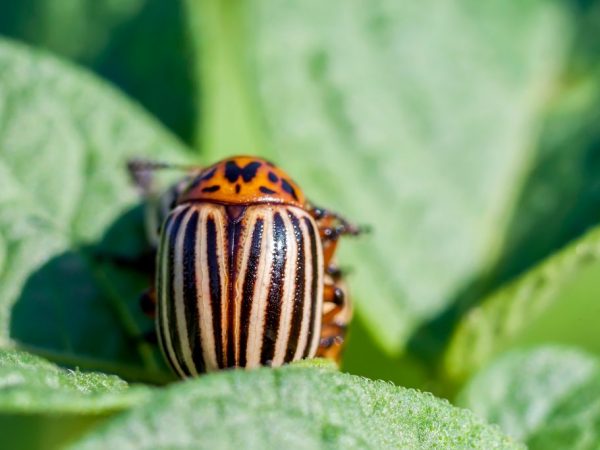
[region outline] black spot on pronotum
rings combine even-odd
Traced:
[[[264,186],[260,186],[259,190],[263,193],[268,194],[274,194],[277,192],[275,191],[270,189]]]
[[[200,185],[204,181],[210,180],[215,174],[217,169],[213,168],[207,172],[195,177],[191,183],[187,187],[185,190],[187,192],[191,191]],[[213,186],[209,188],[205,188],[201,191],[206,192],[213,192],[219,189]],[[207,189],[214,189],[212,190],[205,190]]]
[[[187,192],[191,191],[197,187],[203,181],[202,178],[203,177],[197,176],[199,177],[195,177],[191,183],[185,188],[185,192]]]
[[[229,160],[226,164],[225,169],[225,177],[226,177],[228,181],[232,183],[236,181],[240,174],[240,169],[235,162]]]
[[[248,164],[242,169],[242,177],[244,181],[244,182],[248,182],[252,180],[256,175],[258,169],[261,165],[261,163],[257,162],[252,162]]]
[[[209,180],[215,175],[217,169],[216,167],[205,173],[200,176],[200,180],[204,181]]]
[[[295,190],[287,180],[283,179],[282,178],[281,183],[282,187],[284,191],[291,195],[296,200],[298,200],[297,194],[296,194]]]
[[[241,188],[240,184],[236,184],[235,189],[236,194],[239,194],[241,189]]]
[[[219,190],[220,188],[220,186],[218,185],[214,185],[212,186],[206,187],[202,189],[202,192],[209,193],[215,192]]]
[[[270,171],[268,173],[268,178],[271,182],[276,183],[279,181],[279,178],[274,172]]]
[[[241,176],[244,182],[248,182],[252,180],[256,175],[258,169],[261,165],[261,163],[256,161],[248,163],[247,165],[242,168],[239,167],[236,162],[232,161],[227,161],[225,168],[225,176],[229,182],[233,183],[237,181],[240,176]]]

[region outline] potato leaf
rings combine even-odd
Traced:
[[[260,369],[252,372],[232,371],[207,376],[173,385],[157,394],[151,401],[118,416],[94,430],[71,448],[81,449],[110,448],[129,449],[170,448],[223,449],[228,448],[263,449],[412,448],[522,448],[470,412],[453,406],[428,394],[337,372],[326,368],[289,366],[277,369]]]
[[[501,356],[472,379],[458,397],[458,404],[467,407],[491,423],[499,424],[504,431],[515,438],[526,442],[530,449],[595,449],[600,439],[600,361],[590,355],[575,349],[549,346],[509,352]]]
[[[87,373],[59,368],[55,365],[38,357],[22,352],[11,350],[1,350],[0,355],[0,427],[2,431],[2,440],[4,448],[52,448],[79,434],[112,414],[144,401],[149,395],[149,389],[142,387],[129,387],[126,382],[116,377],[98,373]]]
[[[133,208],[140,199],[128,178],[125,167],[128,157],[137,156],[178,161],[186,157],[183,147],[140,109],[88,74],[46,55],[10,41],[0,40],[0,210],[0,344],[15,344],[69,365],[99,369],[133,378],[160,379],[163,375],[161,361],[140,337],[153,327],[152,321],[142,316],[136,300],[149,282],[149,278],[131,267],[147,250],[140,208]],[[118,259],[132,264],[116,265]]]
[[[552,342],[576,345],[600,354],[600,331],[595,320],[600,313],[600,305],[597,300],[600,290],[600,229],[595,229],[525,274],[520,278],[491,295],[464,317],[455,331],[444,358],[444,372],[447,378],[456,384],[460,384],[472,373],[482,367],[498,353],[516,346]]]
[[[354,244],[343,243],[342,264],[354,267],[351,282],[356,301],[371,333],[389,353],[399,353],[414,330],[440,313],[495,255],[525,169],[528,164],[546,95],[556,80],[570,33],[567,16],[557,2],[464,1],[441,4],[429,1],[406,3],[393,0],[363,3],[279,0],[224,3],[216,0],[189,3],[199,56],[199,77],[203,83],[202,145],[207,154],[219,157],[238,152],[261,153],[287,168],[316,203],[341,211],[354,221],[373,225],[373,233]]]
[[[155,116],[186,140],[191,140],[194,119],[191,71],[189,60],[189,43],[185,31],[185,19],[180,2],[141,0],[70,0],[66,3],[41,0],[26,0],[15,2],[4,2],[0,16],[0,34],[24,41],[80,63],[114,84],[141,103]],[[160,26],[160,33],[155,32]]]

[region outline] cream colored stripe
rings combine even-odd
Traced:
[[[312,343],[309,357],[313,357],[315,355],[320,342],[320,338],[322,325],[323,289],[324,266],[322,245],[318,229],[312,217],[307,215],[312,223],[315,232],[317,247],[316,255],[313,255],[314,261],[317,265],[317,274],[318,278],[317,287],[317,294],[316,296],[317,302],[315,310],[314,326],[314,330],[312,338]]]
[[[284,281],[282,296],[281,312],[278,333],[273,361],[273,366],[280,366],[284,361],[290,335],[292,318],[294,310],[295,277],[297,265],[298,247],[292,223],[288,215],[288,210],[292,209],[293,213],[295,210],[287,207],[280,207],[276,209],[280,214],[285,224],[286,236],[286,244],[287,248]]]
[[[294,360],[297,360],[302,358],[304,350],[307,344],[311,304],[312,298],[311,294],[312,280],[312,266],[315,262],[314,257],[311,252],[310,236],[307,229],[305,221],[303,219],[305,213],[298,212],[297,216],[300,222],[300,228],[302,232],[305,258],[305,280],[304,301],[301,328]]]
[[[213,217],[215,222],[216,238],[216,249],[218,264],[218,268],[220,275],[221,299],[220,298],[221,310],[221,328],[222,332],[221,339],[223,355],[223,361],[227,361],[228,320],[228,303],[227,299],[228,291],[228,279],[227,275],[228,269],[226,264],[226,260],[224,244],[226,240],[227,232],[226,225],[227,221],[226,214],[222,207],[215,206],[213,209]]]
[[[181,206],[174,210],[172,219],[166,232],[164,249],[163,252],[163,261],[161,261],[162,279],[163,280],[162,285],[161,302],[162,308],[162,325],[165,341],[165,352],[169,355],[168,360],[172,361],[173,365],[173,369],[177,372],[180,377],[184,377],[185,375],[181,368],[174,351],[169,331],[169,327],[175,325],[167,323],[167,302],[171,301],[169,292],[167,292],[167,287],[168,283],[166,281],[170,274],[169,257],[171,250],[169,237],[173,230],[173,226],[180,214],[183,214],[187,207]]]
[[[256,225],[255,216],[250,212],[251,208],[248,208],[243,223],[244,227],[240,235],[240,244],[242,248],[238,257],[239,269],[235,279],[234,298],[234,302],[236,306],[236,312],[235,321],[238,332],[235,348],[236,356],[236,360],[239,361],[242,350],[241,347],[241,314],[243,299],[243,290],[245,278],[248,270],[248,262],[250,255],[252,240],[252,235]],[[245,355],[246,353],[246,363],[248,360],[248,341],[246,344]],[[252,324],[250,324],[248,330],[249,334]],[[263,240],[264,238],[264,230],[263,232]]]
[[[183,251],[185,240],[187,227],[191,218],[194,213],[194,208],[190,206],[183,220],[177,237],[175,253],[174,280],[175,294],[174,303],[176,318],[176,323],[183,361],[192,375],[198,375],[192,357],[187,330],[187,317],[185,316],[184,297],[184,282],[183,277],[184,273],[183,262]]]
[[[198,292],[198,307],[200,319],[200,331],[201,335],[203,356],[207,371],[214,371],[219,368],[217,362],[215,348],[215,344],[210,297],[210,293],[209,276],[207,270],[208,265],[207,260],[207,244],[206,239],[207,233],[206,229],[207,218],[212,208],[206,204],[199,208],[200,213],[197,240],[196,241],[196,276]]]
[[[266,210],[262,208],[252,208],[254,213],[257,217],[262,216],[264,222],[263,227],[263,237],[257,272],[257,277],[254,289],[249,332],[248,341],[247,362],[246,367],[251,368],[260,366],[260,359],[264,333],[266,306],[267,308],[267,296],[271,278],[270,273],[272,268],[274,247],[273,236],[273,215],[271,210]],[[251,240],[251,233],[246,236]]]
[[[165,240],[166,233],[162,233],[160,238],[157,257],[158,257],[157,264],[156,297],[157,295],[157,313],[155,321],[155,328],[160,350],[165,360],[167,360],[165,344],[163,337],[162,314],[164,314],[163,299],[164,275],[163,265],[164,255],[164,247],[163,243]]]

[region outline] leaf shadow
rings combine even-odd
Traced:
[[[153,321],[142,314],[138,301],[140,293],[150,285],[154,262],[152,250],[146,242],[142,206],[137,206],[125,212],[116,219],[97,243],[75,247],[51,259],[29,276],[13,309],[10,325],[10,336],[18,347],[47,358],[61,365],[114,373],[128,380],[162,382],[168,379],[168,373],[156,349],[142,339],[144,333],[153,329]]]
[[[56,7],[43,0],[21,0],[17,2],[2,2],[0,18],[0,34],[24,41],[36,47],[42,47],[87,67],[117,86],[127,94],[136,99],[150,112],[185,141],[189,143],[193,141],[197,113],[196,109],[195,63],[193,59],[192,43],[188,36],[184,2],[161,0],[122,0],[118,2],[93,2],[77,0],[69,2],[69,6]]]

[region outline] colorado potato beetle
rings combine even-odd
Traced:
[[[168,364],[180,378],[231,367],[275,366],[316,355],[339,361],[341,351],[352,310],[339,269],[335,266],[334,255],[338,239],[344,235],[358,235],[361,230],[338,215],[308,202],[299,186],[282,170],[269,162],[256,157],[240,156],[221,161],[207,168],[189,167],[185,177],[160,197],[151,232],[158,223],[158,233],[153,239],[157,246],[155,286],[150,288],[145,298],[146,308],[155,318],[158,342]],[[153,192],[151,174],[153,170],[172,167],[165,164],[133,161],[128,165],[133,178],[149,198]]]

